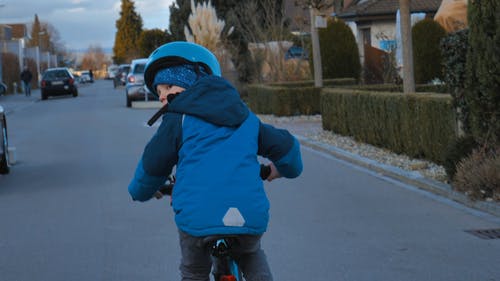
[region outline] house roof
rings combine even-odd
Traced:
[[[384,16],[394,16],[399,8],[399,0],[358,0],[352,2],[350,6],[345,8],[342,13],[339,14],[338,17],[345,19]],[[410,0],[410,12],[417,12],[434,13],[438,10],[442,0]]]
[[[19,23],[21,24],[8,24],[12,29],[12,38],[23,38],[28,37],[28,32],[27,25],[25,24]]]

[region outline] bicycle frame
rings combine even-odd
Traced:
[[[214,276],[216,281],[242,281],[242,276],[241,271],[238,264],[232,256],[231,247],[231,243],[230,238],[219,238],[213,242],[212,249],[212,255],[214,259],[214,270],[215,268]]]

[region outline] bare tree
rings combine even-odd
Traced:
[[[314,83],[315,87],[323,87],[322,74],[322,63],[321,58],[319,38],[317,29],[315,25],[315,19],[318,14],[322,11],[328,9],[333,5],[333,1],[321,0],[298,0],[294,2],[297,6],[301,6],[305,9],[308,8],[310,12],[310,22],[311,36],[313,59],[314,79]]]
[[[244,38],[250,43],[249,48],[251,52],[254,63],[261,72],[258,78],[260,81],[265,76],[265,80],[276,81],[280,81],[285,79],[285,69],[284,54],[292,43],[288,41],[290,34],[286,27],[285,20],[282,15],[284,14],[284,8],[282,4],[280,7],[278,1],[270,0],[265,0],[257,1],[253,0],[242,3],[238,8],[234,10],[234,16],[235,28],[242,33]],[[267,9],[259,9],[259,3],[263,6]],[[262,74],[267,72],[267,75]]]
[[[111,64],[109,60],[106,56],[103,50],[100,46],[96,45],[93,45],[89,46],[88,51],[84,54],[81,65],[81,69],[86,69],[90,70],[97,71],[105,70],[107,65]]]

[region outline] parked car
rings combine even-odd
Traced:
[[[112,64],[114,65],[111,65],[107,68],[106,79],[115,79],[116,76],[118,72],[120,66]]]
[[[3,95],[5,95],[7,92],[7,87],[4,83],[0,81],[0,96]]]
[[[93,83],[93,77],[91,75],[89,71],[81,71],[80,74],[80,83]]]
[[[302,59],[306,60],[310,57],[309,56],[305,51],[303,48],[297,46],[293,46],[289,48],[285,54],[285,60],[292,59]]]
[[[9,172],[9,159],[8,144],[7,125],[6,116],[3,108],[0,104],[0,174],[8,174]],[[0,87],[2,87],[2,83],[0,83]]]
[[[49,96],[62,95],[71,95],[74,97],[78,97],[78,89],[76,85],[74,77],[68,68],[62,67],[58,68],[50,68],[46,70],[43,74],[42,79],[40,84],[41,92],[41,99],[46,100]]]
[[[113,80],[114,88],[119,87],[117,86],[122,86],[126,85],[126,82],[127,76],[130,70],[131,66],[130,64],[121,64],[118,68],[117,72]]]
[[[142,59],[138,59],[132,60],[130,73],[127,76],[127,81],[125,86],[126,94],[126,106],[131,108],[132,101],[147,100],[158,100],[158,98],[149,91],[145,85],[144,78],[144,74],[145,66],[148,60],[149,59],[144,58]]]

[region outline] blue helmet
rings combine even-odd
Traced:
[[[204,47],[195,43],[180,41],[165,44],[159,47],[154,51],[153,51],[149,57],[145,68],[144,77],[145,83],[148,89],[157,96],[156,89],[153,88],[153,84],[156,73],[161,69],[184,64],[190,64],[203,67],[206,73],[221,77],[221,71],[219,63],[214,54]]]

